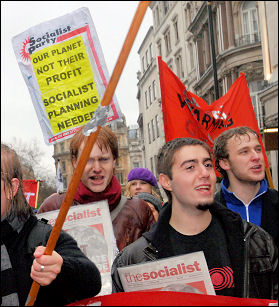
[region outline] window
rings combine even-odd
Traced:
[[[67,188],[67,176],[63,176],[63,189],[66,190]]]
[[[152,46],[152,42],[149,46],[150,60],[151,62],[153,58]]]
[[[121,185],[122,183],[123,185],[123,177],[122,173],[117,173],[116,176],[117,178]]]
[[[175,38],[175,42],[178,42],[179,40],[178,25],[178,20],[176,19],[173,24],[174,28]]]
[[[147,91],[145,91],[145,99],[146,105],[146,109],[148,109],[148,104]]]
[[[257,93],[263,89],[264,87],[264,85],[260,82],[262,81],[251,81],[253,82],[249,82],[249,90],[252,103],[253,107],[255,113],[259,128],[263,128],[264,125],[263,120],[264,115],[263,115],[261,107],[261,103],[258,97]]]
[[[155,132],[154,125],[154,121],[152,118],[151,122],[152,130],[152,139],[154,142],[155,138]]]
[[[149,95],[149,102],[151,106],[152,103],[152,96],[151,91],[151,87],[150,85],[148,89]]]
[[[169,9],[169,1],[163,1],[164,9],[164,14],[166,15]]]
[[[138,168],[139,166],[139,162],[133,162],[133,168]]]
[[[188,18],[188,14],[187,9],[184,9],[184,16],[186,28],[187,30],[189,23]]]
[[[182,66],[182,59],[181,54],[177,54],[179,55],[176,55],[175,59],[176,67],[177,75],[179,78],[183,78],[184,76],[184,74]]]
[[[155,10],[155,17],[156,25],[158,28],[160,23],[159,14],[159,7],[157,6]]]
[[[173,70],[173,63],[172,58],[167,64],[170,69]]]
[[[168,55],[171,51],[171,47],[170,34],[170,30],[169,30],[165,32],[164,36],[166,51],[166,55]]]
[[[243,30],[243,32],[245,43],[250,43],[257,42],[259,39],[258,20],[257,15],[256,2],[254,1],[244,1],[243,3],[242,10]]]
[[[147,49],[145,53],[146,61],[146,67],[150,66],[149,65],[148,55],[148,51]]]
[[[188,28],[192,20],[191,15],[191,6],[189,2],[187,3],[186,14],[186,22]]]
[[[153,157],[151,157],[150,160],[151,172],[154,173],[153,162]]]
[[[156,98],[156,82],[155,79],[152,83],[153,91],[153,100],[157,99]]]
[[[157,138],[160,136],[159,131],[159,122],[158,115],[155,116],[155,120],[156,128]]]
[[[150,127],[150,123],[148,123],[148,132],[149,144],[151,144],[151,134]]]
[[[189,46],[189,50],[190,64],[190,71],[192,71],[194,67],[194,55],[193,44],[191,42],[187,45]]]
[[[64,142],[62,142],[60,146],[61,152],[62,153],[63,153],[65,149],[64,144]]]
[[[157,42],[158,56],[162,56],[162,50],[161,45],[161,41],[160,41],[158,42]]]
[[[144,56],[142,59],[142,69],[144,73],[145,71],[145,65]]]
[[[157,176],[157,155],[155,155],[154,158],[154,172],[153,173],[156,178]]]
[[[62,171],[65,172],[66,170],[66,161],[62,161]]]

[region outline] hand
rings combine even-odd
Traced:
[[[153,214],[154,218],[157,223],[159,215],[159,214],[157,210],[155,209],[154,205],[147,201],[146,202],[150,208]]]
[[[44,254],[46,247],[42,246],[38,246],[35,251],[34,254],[35,260],[34,258],[33,264],[31,268],[31,273],[30,275],[33,280],[37,282],[42,286],[46,286],[50,284],[57,276],[60,273],[63,262],[63,258],[56,252],[54,251],[53,250],[52,255],[44,255]]]

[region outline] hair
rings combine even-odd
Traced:
[[[12,179],[16,177],[19,181],[19,186],[18,190],[16,194],[10,201],[10,208],[7,208],[7,219],[10,220],[16,216],[21,220],[25,220],[31,214],[33,214],[33,210],[29,205],[24,195],[23,188],[23,176],[22,167],[18,156],[16,152],[6,144],[1,143],[1,180],[3,180],[5,192],[6,194],[13,189],[12,184]]]
[[[132,197],[130,192],[130,188],[132,184],[132,181],[129,181],[125,187],[124,195],[127,197]],[[151,194],[160,200],[162,200],[162,198],[158,192],[157,192],[155,187],[150,184],[151,188]]]
[[[118,158],[118,144],[116,135],[112,132],[111,128],[107,127],[108,126],[102,126],[98,134],[96,142],[98,146],[99,146],[101,150],[104,148],[107,150],[111,150],[114,159],[117,160]],[[81,127],[71,140],[70,145],[71,162],[73,163],[77,159],[80,147],[82,143],[86,141],[87,137],[83,134],[82,129],[83,131],[82,127]]]
[[[235,137],[240,138],[240,136],[247,135],[250,141],[250,137],[249,133],[257,136],[257,132],[250,128],[245,126],[240,126],[242,127],[237,127],[229,129],[220,134],[214,141],[213,151],[215,162],[215,166],[217,170],[221,173],[223,177],[227,177],[227,172],[223,169],[221,168],[220,163],[219,165],[220,160],[227,159],[229,158],[229,154],[227,150],[227,146],[228,140],[235,136]]]
[[[172,168],[174,161],[174,154],[181,148],[185,146],[196,146],[198,145],[203,147],[209,154],[212,159],[212,155],[209,146],[201,140],[192,138],[175,138],[162,146],[158,153],[157,162],[157,171],[159,175],[161,173],[167,175],[172,181]],[[164,190],[167,195],[169,202],[171,202],[172,198],[171,192],[165,189]]]

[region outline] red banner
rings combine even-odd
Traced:
[[[202,98],[186,90],[185,86],[179,79],[170,69],[166,63],[162,61],[161,57],[158,57],[159,70],[161,93],[164,127],[165,131],[165,141],[167,142],[178,137],[192,137],[206,142],[212,149],[215,138],[224,131],[228,129],[240,126],[248,126],[257,132],[264,156],[266,169],[268,166],[267,158],[261,137],[256,117],[254,111],[248,87],[244,73],[240,73],[240,77],[234,82],[228,92],[209,106]]]
[[[90,298],[86,299],[67,305],[68,306],[94,306],[118,306],[267,306],[271,303],[278,303],[278,301],[265,299],[256,299],[240,298],[225,296],[219,296],[198,294],[181,292],[167,291],[143,291],[139,292],[124,292]]]
[[[31,207],[37,208],[37,204],[36,203],[37,199],[38,181],[34,180],[23,180],[23,188],[24,194],[27,200],[27,201]]]

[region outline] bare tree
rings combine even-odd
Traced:
[[[32,140],[28,142],[24,142],[20,139],[14,137],[12,141],[9,145],[16,151],[20,158],[23,168],[23,175],[24,179],[33,179],[40,180],[39,192],[38,199],[38,206],[40,206],[44,199],[56,192],[56,181],[55,174],[53,173],[42,163],[45,155],[44,151],[39,147],[36,139],[32,139]]]

